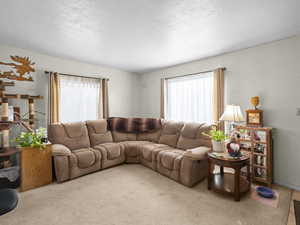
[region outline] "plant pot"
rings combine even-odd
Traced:
[[[225,150],[225,145],[224,141],[216,141],[212,140],[213,151],[216,152],[224,152]]]

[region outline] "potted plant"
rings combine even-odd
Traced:
[[[52,175],[52,160],[51,162],[52,152],[51,145],[47,143],[46,132],[46,128],[40,128],[34,131],[23,132],[16,138],[16,142],[18,146],[20,153],[20,166],[21,164],[20,173],[21,182],[20,185],[20,191],[24,191],[51,183],[53,178]]]
[[[224,152],[225,148],[225,141],[227,138],[227,137],[224,132],[225,131],[219,130],[218,130],[216,126],[212,126],[214,127],[208,132],[210,133],[203,133],[203,135],[210,137],[212,141],[213,151],[218,152]]]
[[[46,137],[46,129],[44,128],[40,128],[35,131],[31,132],[22,132],[16,139],[16,143],[17,143],[19,147],[26,147],[37,148],[41,150],[45,148],[47,140]]]

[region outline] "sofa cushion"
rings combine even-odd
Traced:
[[[155,155],[156,154],[161,150],[168,148],[169,149],[170,147],[168,145],[152,143],[148,143],[150,144],[145,144],[141,145],[141,157],[146,160],[150,162],[156,160]]]
[[[204,125],[202,122],[202,124],[198,123],[185,123],[180,133],[181,135],[182,136],[193,139],[196,138],[197,138],[200,127]]]
[[[123,148],[125,152],[125,155],[131,157],[135,157],[139,156],[140,152],[141,146],[151,143],[152,142],[142,141],[124,141],[119,143]]]
[[[138,133],[137,136],[137,140],[140,141],[148,141],[155,142],[157,143],[159,139],[161,133],[161,129],[158,130],[153,132],[146,132]]]
[[[75,122],[77,123],[54,124],[49,125],[48,128],[48,137],[51,143],[54,144],[60,144],[64,145],[70,149],[71,150],[73,150],[83,148],[89,148],[90,146],[90,142],[87,129],[85,123],[79,122]]]
[[[113,142],[112,136],[111,132],[107,130],[107,122],[104,118],[100,120],[86,121],[86,123],[90,140],[91,144],[91,146],[93,146],[104,143],[108,143]]]
[[[202,145],[200,144],[202,143],[200,139],[194,139],[186,138],[182,136],[180,136],[178,140],[177,147],[177,148],[186,150],[187,149],[194,148]]]
[[[122,152],[121,151],[121,145],[117,143],[102,143],[104,144],[100,144],[93,147],[95,149],[105,149],[105,150],[107,154],[107,159],[109,160],[113,160],[120,157]]]
[[[199,147],[186,150],[184,154],[184,157],[187,157],[192,159],[193,160],[203,160],[207,159],[207,155],[210,150],[211,152],[211,148],[205,147],[206,146],[203,146]]]
[[[159,143],[168,145],[173,147],[177,147],[176,146],[178,140],[178,136],[180,135],[176,134],[164,134],[163,136],[162,134],[159,140]]]
[[[91,145],[93,146],[104,143],[112,143],[113,141],[112,135],[110,131],[105,132],[107,133],[99,134],[90,134],[89,137],[90,135]]]
[[[79,122],[74,122],[76,123],[66,123],[62,124],[65,130],[66,135],[71,138],[77,138],[82,136],[84,132],[84,130],[85,128],[83,123]]]
[[[134,133],[129,133],[114,131],[112,131],[112,134],[114,142],[130,141],[136,141],[136,136],[138,136]]]
[[[172,149],[174,150],[168,150],[159,152],[158,155],[160,165],[167,169],[172,170],[179,170],[180,162],[180,161],[182,158],[185,151],[177,149]]]
[[[82,169],[87,168],[92,166],[98,161],[98,157],[94,151],[91,150],[93,149],[88,148],[84,148],[82,149],[74,150],[72,153],[76,156],[77,160],[77,166]]]
[[[177,144],[177,148],[182,149],[188,149],[195,148],[201,146],[205,146],[209,147],[211,143],[211,142],[210,138],[202,134],[204,132],[208,132],[211,128],[211,127],[204,124],[190,123],[186,123],[183,127],[180,134]]]
[[[68,149],[65,145],[57,144],[52,144],[51,149],[52,147],[52,155],[55,156],[70,156],[72,154],[69,148]]]
[[[90,120],[86,121],[87,126],[89,131],[93,131],[93,133],[98,133],[96,134],[102,133],[100,134],[106,133],[108,129],[107,130],[108,123],[107,125],[107,120],[105,119],[101,119],[97,120]]]
[[[165,144],[174,147],[176,147],[180,131],[183,125],[183,123],[179,122],[167,121],[163,121],[163,125],[160,138],[159,139],[159,143],[161,144]]]

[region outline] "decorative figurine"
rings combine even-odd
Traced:
[[[240,149],[240,145],[239,144],[234,142],[231,142],[227,144],[227,148],[228,154],[232,157],[240,157],[241,155]]]
[[[251,103],[254,107],[254,109],[246,110],[246,120],[247,126],[258,126],[262,127],[263,125],[263,111],[257,108],[257,105],[258,107],[260,101],[258,96],[254,96],[256,97],[252,97],[250,101],[251,101]]]
[[[259,104],[259,97],[257,96],[253,96],[255,97],[251,97],[251,104],[255,107],[253,108],[257,109],[257,107]]]

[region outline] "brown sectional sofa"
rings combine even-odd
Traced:
[[[211,145],[210,139],[201,134],[207,131],[211,128],[203,124],[174,122],[162,120],[160,129],[148,132],[132,133],[125,132],[111,131],[108,128],[107,120],[99,120],[73,123],[59,124],[55,124],[49,125],[48,132],[49,139],[53,145],[53,154],[56,177],[58,182],[62,182],[96,171],[124,163],[140,163],[145,166],[178,182],[187,186],[192,186],[199,182],[207,176],[207,153],[210,149]]]

